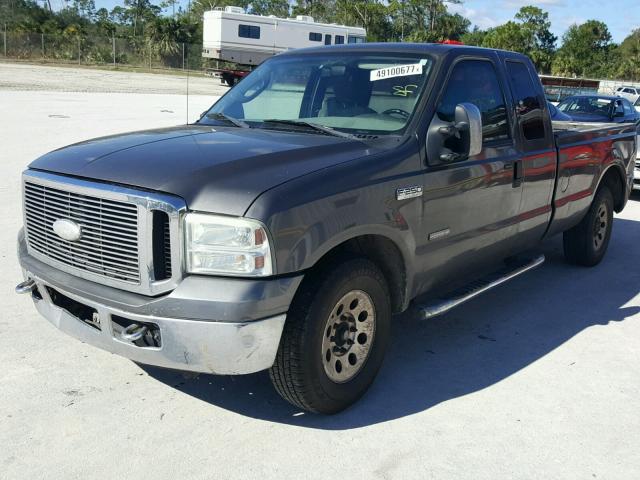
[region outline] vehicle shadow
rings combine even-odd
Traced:
[[[179,372],[141,365],[154,378],[210,404],[254,418],[315,429],[342,430],[361,427],[410,415],[455,398],[490,387],[531,364],[587,328],[627,319],[640,311],[640,306],[626,306],[640,291],[640,270],[628,266],[640,264],[640,249],[637,244],[640,233],[640,222],[617,218],[614,223],[614,232],[607,255],[599,266],[591,269],[569,266],[563,261],[561,237],[548,240],[542,248],[548,260],[543,266],[485,294],[441,317],[422,322],[413,312],[394,318],[393,338],[383,366],[372,388],[355,406],[335,416],[323,416],[304,413],[280,399],[271,386],[266,372],[246,376],[226,377],[207,375],[187,376]]]

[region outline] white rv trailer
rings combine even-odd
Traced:
[[[312,17],[307,16],[285,19],[272,16],[262,16],[246,14],[242,8],[228,6],[224,10],[220,9],[204,12],[202,56],[243,65],[254,66],[276,54],[290,49],[315,46],[365,42],[366,32],[364,28],[328,24],[316,23]]]

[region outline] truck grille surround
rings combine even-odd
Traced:
[[[186,209],[184,201],[176,197],[34,171],[27,171],[23,175],[24,224],[29,254],[45,263],[79,277],[125,290],[148,295],[158,295],[174,289],[180,279],[182,260],[179,245],[180,221]],[[66,239],[54,230],[54,223],[63,219],[80,230],[79,238]]]

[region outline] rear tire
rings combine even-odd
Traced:
[[[297,295],[289,311],[276,359],[270,370],[270,378],[277,392],[286,400],[297,407],[311,412],[329,414],[338,412],[350,406],[364,394],[373,381],[381,365],[390,335],[391,310],[389,290],[384,276],[374,263],[364,258],[357,258],[339,262],[333,262],[308,280]]]
[[[614,200],[610,188],[603,184],[596,194],[588,212],[580,223],[563,234],[563,243],[565,258],[570,263],[585,266],[594,266],[600,263],[606,252],[611,235],[613,219]]]

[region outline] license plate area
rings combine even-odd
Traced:
[[[101,326],[100,317],[97,310],[73,299],[64,295],[51,287],[47,286],[47,292],[53,304],[66,311],[71,315],[81,321],[85,324],[97,330],[101,331]]]

